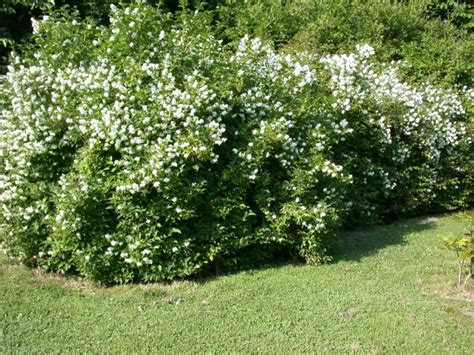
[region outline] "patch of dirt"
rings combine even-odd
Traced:
[[[424,225],[429,224],[435,224],[439,222],[439,218],[435,217],[427,217],[420,221],[420,224]]]
[[[35,269],[32,274],[35,279],[40,282],[48,282],[52,281],[60,284],[64,286],[72,289],[81,291],[92,290],[101,288],[105,287],[100,285],[95,285],[89,281],[70,278],[58,274],[48,273],[44,271],[39,269]]]
[[[460,313],[464,315],[473,319],[474,321],[474,311],[469,311],[461,310]]]
[[[357,351],[362,349],[362,346],[358,343],[354,343],[350,345],[349,348],[349,349],[353,351]]]
[[[170,305],[172,304],[176,305],[180,305],[184,300],[180,298],[166,297],[164,298],[163,298],[154,302],[154,305],[158,307],[166,305]]]
[[[342,312],[340,317],[346,320],[350,319],[356,316],[359,312],[356,308],[349,308]]]
[[[451,300],[460,301],[471,303],[474,301],[474,292],[468,289],[460,288],[455,287],[457,286],[443,285],[431,285],[428,289],[435,294],[443,298]]]

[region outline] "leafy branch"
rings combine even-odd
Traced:
[[[467,222],[468,230],[464,235],[453,238],[444,242],[444,247],[455,252],[458,260],[458,278],[457,285],[458,287],[465,286],[470,278],[473,276],[474,252],[474,212],[463,212],[458,218],[465,222]],[[469,262],[468,270],[468,274],[463,282],[464,267],[467,262]]]

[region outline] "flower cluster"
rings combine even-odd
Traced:
[[[400,80],[397,75],[397,67],[393,65],[381,65],[372,60],[375,51],[367,45],[357,47],[357,53],[324,57],[319,60],[331,74],[328,84],[334,98],[332,105],[336,115],[349,121],[346,127],[352,130],[347,135],[347,141],[336,148],[343,151],[341,162],[355,177],[353,193],[359,195],[357,208],[371,213],[376,209],[383,215],[383,207],[376,208],[372,197],[363,203],[359,197],[377,195],[377,204],[392,206],[387,210],[397,214],[413,213],[420,208],[426,208],[436,201],[438,193],[447,191],[446,184],[447,170],[457,169],[457,178],[469,179],[469,173],[463,163],[457,167],[451,165],[455,159],[460,163],[468,154],[468,147],[473,143],[468,131],[467,116],[460,96],[451,90],[436,88],[429,84],[416,87]],[[465,201],[469,197],[465,195],[457,201]],[[364,141],[360,141],[359,137],[364,137]]]

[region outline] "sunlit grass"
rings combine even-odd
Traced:
[[[0,352],[122,352],[251,352],[294,353],[319,351],[408,352],[431,352],[470,353],[474,347],[472,333],[474,329],[473,281],[463,290],[456,289],[456,260],[453,254],[441,248],[443,238],[462,233],[462,225],[450,217],[408,219],[388,226],[346,233],[344,248],[332,264],[315,267],[299,265],[287,265],[220,276],[198,281],[180,281],[168,284],[134,285],[100,288],[79,280],[71,280],[34,271],[12,264],[2,254],[0,262]]]

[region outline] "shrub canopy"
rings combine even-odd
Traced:
[[[296,251],[309,263],[327,262],[337,241],[337,232],[344,221],[376,221],[383,217],[412,214],[434,207],[455,208],[469,202],[471,172],[466,163],[471,142],[464,103],[472,91],[459,94],[426,84],[414,87],[398,79],[396,66],[376,63],[372,46],[359,44],[352,54],[321,56],[307,54],[283,55],[258,38],[243,37],[237,45],[226,45],[212,34],[210,14],[184,12],[175,18],[157,9],[140,3],[131,7],[113,8],[108,28],[88,20],[47,17],[33,21],[35,43],[24,55],[14,57],[6,75],[1,77],[0,164],[0,239],[4,248],[13,256],[58,272],[75,272],[101,282],[152,281],[193,274],[217,258],[225,259],[249,248]]]

